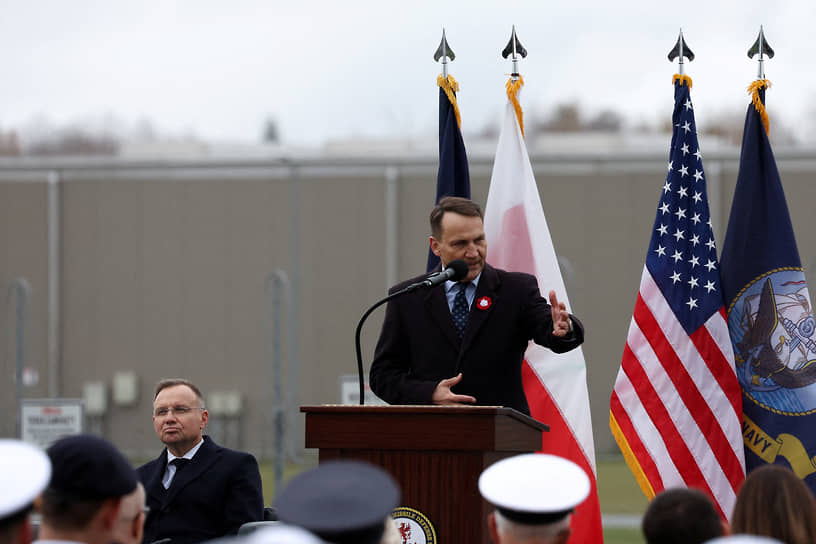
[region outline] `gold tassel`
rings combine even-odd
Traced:
[[[524,84],[523,79],[519,74],[518,79],[514,81],[511,77],[506,84],[506,89],[508,98],[511,102],[515,110],[521,131],[522,137],[524,137],[524,131],[523,114],[522,109],[517,97],[517,93]]]
[[[687,85],[691,90],[692,86],[692,80],[689,76],[685,75],[676,74],[673,76],[673,80],[672,82],[673,84],[680,80],[682,86],[682,84],[683,84]]]
[[[453,107],[458,126],[461,132],[461,122],[460,113],[456,99],[456,97],[454,93],[459,91],[459,85],[451,75],[447,75],[447,79],[440,74],[437,79],[437,83],[445,93]]]
[[[766,135],[769,135],[769,118],[765,107],[759,95],[759,90],[763,88],[769,88],[771,84],[770,80],[765,79],[755,81],[749,85],[747,90],[752,96],[752,102],[755,108],[760,115],[763,124],[766,131]]]

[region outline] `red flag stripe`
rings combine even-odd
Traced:
[[[704,330],[706,335],[705,342],[698,343],[698,335],[703,335],[703,329],[696,331],[692,338],[701,355],[708,365],[725,395],[730,399],[736,421],[741,421],[742,415],[742,396],[740,386],[735,374],[735,370],[729,361],[733,361],[733,354],[724,307],[720,311],[709,319]],[[723,352],[722,347],[727,348],[727,353]]]
[[[661,400],[644,370],[627,344],[625,348],[621,369],[626,373],[640,400],[649,414],[664,443],[673,462],[687,486],[700,488],[715,499],[715,504],[723,517],[725,515],[716,497],[700,469],[696,460],[674,423],[666,407]]]
[[[662,438],[653,418],[641,401],[627,374],[621,369],[617,377],[614,390],[626,411],[633,426],[638,432],[640,439],[658,470],[664,487],[672,487],[680,485],[684,485],[684,481],[677,468],[673,463],[667,447]]]
[[[670,345],[666,355],[667,359],[660,359],[672,380],[678,376],[670,371],[679,359],[683,369],[691,379],[691,388],[702,395],[711,414],[708,421],[712,421],[723,431],[717,443],[721,444],[723,451],[732,451],[736,464],[736,473],[730,475],[733,490],[733,478],[737,478],[737,488],[744,475],[742,456],[741,417],[727,415],[733,410],[734,402],[733,395],[741,395],[734,370],[728,361],[733,358],[725,324],[718,311],[705,324],[692,334],[691,341],[687,341],[688,337],[651,276],[648,269],[644,268],[640,292],[663,335]],[[702,351],[715,352],[721,355],[727,353],[726,359],[713,359],[722,362],[722,381],[727,382],[727,376],[730,372],[731,387],[722,387],[709,369],[712,363],[704,360],[694,343],[694,337],[698,338],[698,344],[702,344],[712,330],[711,340],[727,343],[709,347]],[[718,437],[706,434],[709,441]],[[686,403],[693,411],[697,405]],[[721,462],[722,467],[734,467]],[[706,331],[697,335],[702,328]],[[705,432],[705,427],[699,426]],[[725,437],[731,437],[730,441]]]
[[[576,508],[572,523],[572,532],[569,542],[582,543],[603,543],[602,523],[594,468],[587,459],[579,443],[558,407],[553,401],[549,393],[526,360],[522,368],[523,382],[532,417],[549,425],[551,432],[545,433],[542,451],[567,458],[579,465],[590,479],[591,485],[590,496]]]
[[[694,449],[695,453],[705,455],[711,450],[735,493],[744,477],[739,461],[729,444],[717,418],[695,382],[690,376],[684,363],[679,358],[643,299],[639,295],[633,316],[657,355],[657,359],[682,400],[686,413],[682,413],[681,421],[690,416],[696,422],[698,429],[690,429],[684,436],[684,441],[691,442],[696,438],[707,442],[707,448],[702,444]],[[711,477],[706,477],[706,481],[711,481]],[[682,338],[674,342],[682,342]]]
[[[643,490],[649,499],[664,489],[664,484],[654,460],[647,450],[638,433],[632,424],[630,417],[621,403],[616,391],[613,390],[610,406],[610,412],[621,435],[615,437],[622,449],[632,456],[632,460],[628,459],[629,455],[626,455],[631,469],[636,472],[631,466],[631,462],[636,462],[639,470],[644,476],[649,487],[649,491]],[[625,440],[626,444],[620,444],[621,440]]]
[[[684,368],[698,388],[711,386],[705,389],[707,402],[712,408],[714,412],[722,415],[731,409],[732,402],[721,388],[716,387],[717,381],[708,369],[708,365],[702,358],[699,352],[692,342],[688,341],[689,336],[680,323],[646,267],[644,267],[640,289],[640,295],[654,317],[663,335],[667,340],[670,347],[668,355],[677,357],[682,363]],[[735,433],[727,436],[736,436],[741,434],[738,418],[723,418],[727,432]]]

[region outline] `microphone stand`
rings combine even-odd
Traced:
[[[377,308],[386,302],[424,286],[430,286],[424,281],[412,284],[399,291],[397,291],[378,301],[373,305],[363,314],[358,323],[356,328],[355,339],[357,361],[358,371],[360,405],[364,405],[364,373],[361,352],[360,334],[364,322],[371,313]]]

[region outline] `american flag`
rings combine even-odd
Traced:
[[[649,498],[669,487],[695,487],[712,496],[723,518],[730,517],[738,488],[746,475],[741,428],[741,396],[726,319],[715,243],[708,206],[705,177],[690,94],[691,79],[675,75],[674,126],[666,179],[663,185],[637,299],[611,401],[610,427],[629,465],[644,492]]]

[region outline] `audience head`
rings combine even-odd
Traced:
[[[54,471],[49,485],[43,493],[41,502],[42,524],[40,530],[40,538],[48,540],[76,540],[90,544],[110,542],[120,515],[123,499],[137,490],[137,476],[135,470],[119,451],[108,441],[92,435],[74,435],[58,440],[46,450]]]
[[[571,461],[557,456],[545,454],[524,454],[504,459],[488,467],[479,477],[479,488],[483,497],[495,507],[495,511],[488,516],[488,525],[492,539],[496,544],[547,543],[566,543],[571,533],[570,520],[574,508],[584,501],[590,492],[590,481],[584,470]]]
[[[742,533],[772,537],[789,544],[811,544],[816,542],[816,500],[807,485],[789,469],[781,465],[764,465],[749,473],[738,493],[731,521],[731,529],[733,533]]]
[[[654,497],[644,514],[641,527],[647,544],[698,544],[723,535],[725,531],[723,521],[711,499],[704,493],[696,489],[684,488],[670,488]]]
[[[114,541],[118,544],[141,544],[143,537],[144,523],[146,518],[147,510],[145,503],[146,496],[144,487],[140,481],[135,490],[122,498],[119,516],[114,531]]]
[[[208,415],[201,392],[198,387],[188,380],[176,378],[162,380],[158,383],[155,390],[153,406],[153,420],[154,428],[159,438],[175,456],[182,456],[203,439],[203,431],[208,421]]]
[[[384,521],[400,501],[400,488],[390,475],[383,470],[371,464],[358,461],[341,460],[326,462],[293,478],[282,491],[276,500],[277,513],[281,521],[307,529],[330,544],[380,544],[385,528]]]
[[[51,476],[51,463],[46,454],[36,447],[17,440],[0,439],[0,544],[28,544],[32,538],[28,517],[35,500],[47,485]]]

